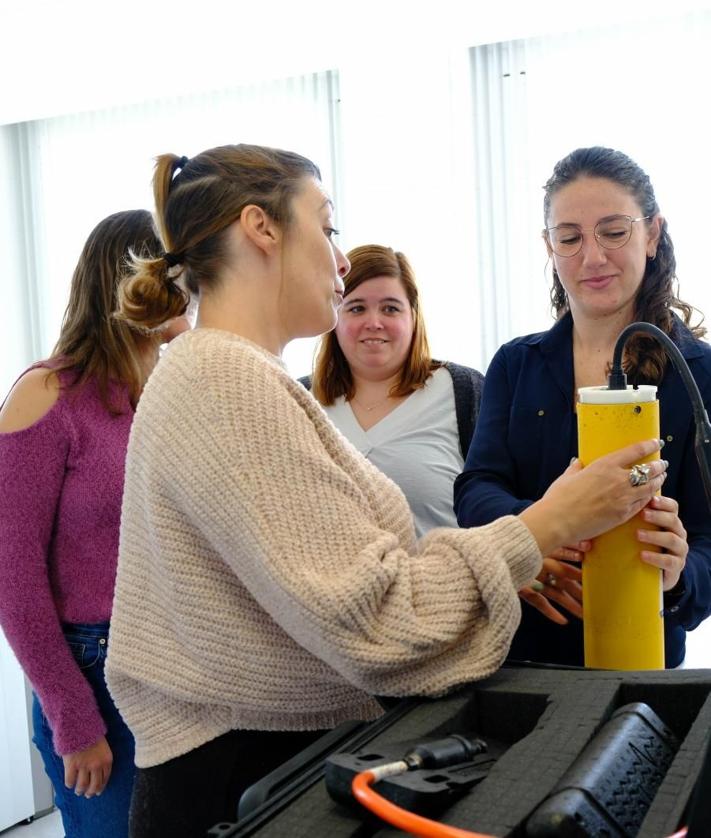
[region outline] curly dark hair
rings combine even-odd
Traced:
[[[560,189],[581,177],[604,178],[621,186],[635,198],[643,215],[652,217],[660,212],[649,176],[632,160],[622,152],[604,147],[578,148],[558,162],[544,188],[544,217],[546,226],[550,215],[551,199]],[[691,326],[691,318],[695,308],[677,297],[676,259],[666,220],[663,220],[657,251],[653,259],[648,257],[644,275],[635,302],[634,320],[652,323],[671,336],[675,319],[671,310],[676,310],[695,338],[701,338],[707,333],[701,323]],[[667,361],[665,351],[653,338],[639,334],[627,342],[623,367],[633,383],[659,383],[663,376]],[[551,301],[556,317],[560,318],[570,309],[567,295],[554,267]]]

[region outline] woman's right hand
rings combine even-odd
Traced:
[[[108,782],[112,769],[113,755],[105,737],[101,737],[97,742],[83,750],[64,755],[63,759],[65,774],[65,786],[69,789],[74,789],[76,795],[88,798],[101,794]]]
[[[660,449],[660,440],[650,440],[633,444],[596,460],[583,469],[579,461],[575,461],[549,488],[543,497],[521,513],[520,517],[531,531],[543,555],[550,555],[561,546],[592,538],[628,520],[638,513],[661,488],[666,475],[667,463],[663,460],[655,460],[649,463],[649,481],[641,486],[632,486],[629,478],[631,466],[642,462]]]

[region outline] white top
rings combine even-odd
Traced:
[[[441,367],[432,374],[424,388],[417,390],[374,426],[366,431],[359,424],[349,403],[342,397],[325,409],[330,419],[358,450],[402,489],[413,512],[418,537],[435,527],[457,527],[453,505],[453,482],[463,469],[463,459],[460,449],[452,378],[446,368]]]

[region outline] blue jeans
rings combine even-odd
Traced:
[[[106,738],[113,755],[113,764],[109,782],[101,795],[88,799],[76,795],[73,790],[65,788],[63,759],[54,751],[52,731],[35,695],[33,704],[34,741],[43,759],[45,768],[54,788],[55,802],[61,813],[66,838],[125,838],[128,834],[128,814],[134,778],[134,740],[113,702],[105,683],[104,670],[108,639],[108,624],[68,624],[63,627],[66,640],[82,672],[92,688],[101,714],[107,726]]]

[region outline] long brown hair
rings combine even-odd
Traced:
[[[287,228],[291,219],[291,202],[306,176],[320,179],[319,169],[309,160],[292,152],[252,145],[241,144],[224,146],[205,151],[190,159],[172,154],[163,154],[157,158],[153,182],[157,219],[167,253],[153,258],[133,259],[131,276],[123,283],[120,294],[119,315],[130,323],[150,329],[185,312],[190,297],[181,284],[193,295],[216,284],[226,258],[227,230],[247,205],[253,204],[262,208],[277,222]]]
[[[581,177],[602,178],[617,184],[634,197],[644,215],[652,218],[660,212],[650,178],[638,165],[622,152],[602,147],[578,148],[557,163],[550,178],[544,186],[544,219],[547,226],[550,214],[551,199],[560,189]],[[672,311],[676,310],[695,338],[702,338],[707,330],[700,324],[690,325],[694,307],[677,297],[676,263],[672,241],[667,228],[667,222],[663,219],[657,251],[653,259],[648,257],[644,275],[635,302],[634,320],[651,323],[671,335],[674,321]],[[626,344],[624,362],[625,371],[633,383],[659,383],[663,376],[667,361],[665,350],[651,337],[640,334],[632,337]],[[569,310],[567,295],[554,268],[550,302],[558,319]]]
[[[87,239],[73,274],[68,304],[65,311],[58,341],[51,353],[51,372],[72,371],[67,387],[78,388],[90,379],[96,381],[102,401],[112,413],[119,412],[119,406],[112,403],[109,394],[109,383],[112,379],[127,385],[132,405],[136,404],[145,381],[140,350],[148,338],[138,333],[127,324],[112,317],[118,301],[118,288],[132,254],[151,257],[162,250],[150,213],[146,209],[117,212],[98,223]]]
[[[419,293],[412,267],[403,253],[381,245],[364,245],[348,251],[347,258],[352,266],[344,279],[344,297],[348,296],[367,280],[382,276],[394,277],[402,284],[412,310],[414,330],[409,353],[402,368],[399,380],[390,390],[390,396],[405,396],[423,387],[431,374],[440,364],[432,360],[419,301]],[[312,391],[316,399],[323,405],[331,405],[339,395],[351,399],[356,391],[350,367],[339,344],[334,330],[321,338],[314,365]]]

